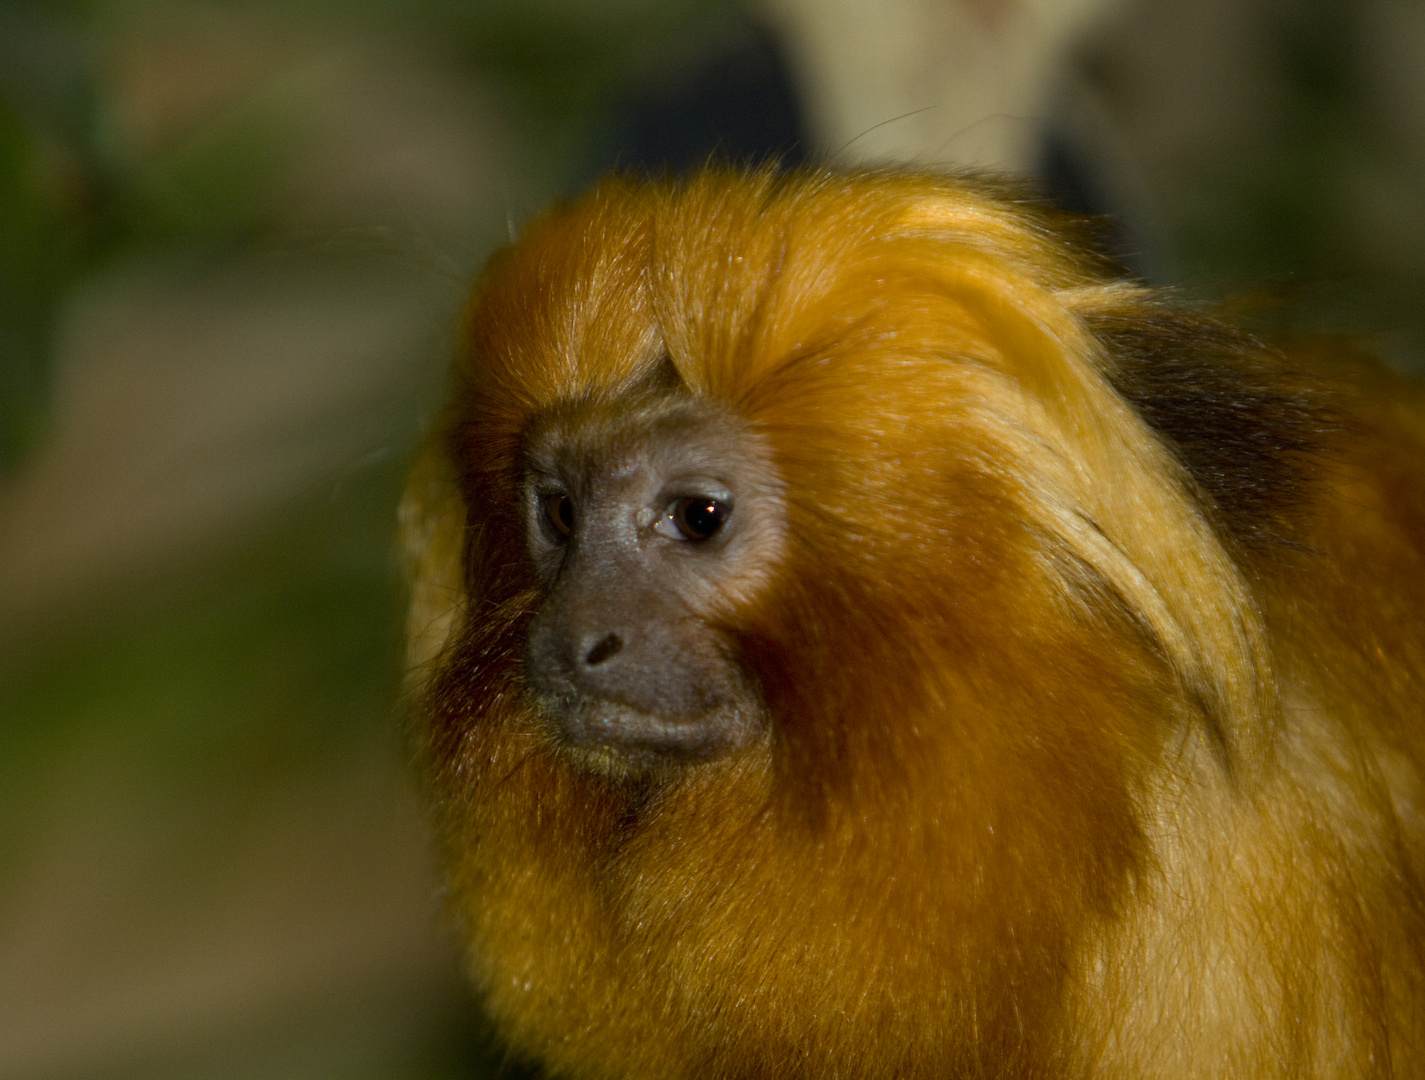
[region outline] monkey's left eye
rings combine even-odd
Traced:
[[[677,500],[669,507],[669,516],[681,535],[688,540],[698,541],[707,540],[721,530],[727,518],[730,508],[722,501],[706,496],[689,496]]]
[[[543,501],[546,517],[551,526],[560,537],[572,536],[575,524],[575,510],[572,498],[564,493],[557,493],[544,496]]]

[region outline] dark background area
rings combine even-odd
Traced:
[[[405,467],[438,401],[457,308],[482,259],[535,212],[612,166],[648,171],[694,166],[712,152],[733,160],[861,160],[830,137],[825,100],[782,4],[756,8],[714,0],[393,0],[201,3],[172,0],[0,0],[0,1076],[36,1080],[147,1078],[432,1078],[487,1075],[495,1064],[445,926],[400,704],[402,602],[393,518]],[[1227,298],[1267,330],[1348,332],[1400,368],[1421,371],[1425,334],[1425,10],[1401,0],[1101,0],[1099,14],[1054,54],[1039,103],[1025,115],[1040,189],[1076,209],[1115,215],[1107,234],[1134,271],[1206,305]],[[964,0],[995,34],[1004,12],[1036,4]]]

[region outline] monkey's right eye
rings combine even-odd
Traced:
[[[679,499],[670,506],[670,516],[679,533],[687,540],[696,541],[707,540],[721,530],[727,518],[727,505],[721,501],[707,496],[694,496]]]
[[[575,524],[575,510],[572,498],[562,492],[543,496],[543,501],[546,517],[554,531],[561,537],[568,537],[572,534]]]

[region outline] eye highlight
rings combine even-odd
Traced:
[[[542,501],[546,518],[554,532],[563,539],[571,536],[576,522],[574,502],[571,497],[563,493],[556,493],[543,496]]]
[[[707,496],[700,495],[680,498],[670,505],[668,515],[680,534],[687,540],[702,541],[709,539],[722,529],[730,513],[730,506],[723,501]]]

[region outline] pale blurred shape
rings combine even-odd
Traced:
[[[1019,173],[1035,169],[1045,122],[1056,107],[1051,97],[1076,45],[1124,0],[764,0],[765,9],[787,35],[807,93],[811,123],[823,151],[849,162],[913,162],[925,165],[974,166]]]

